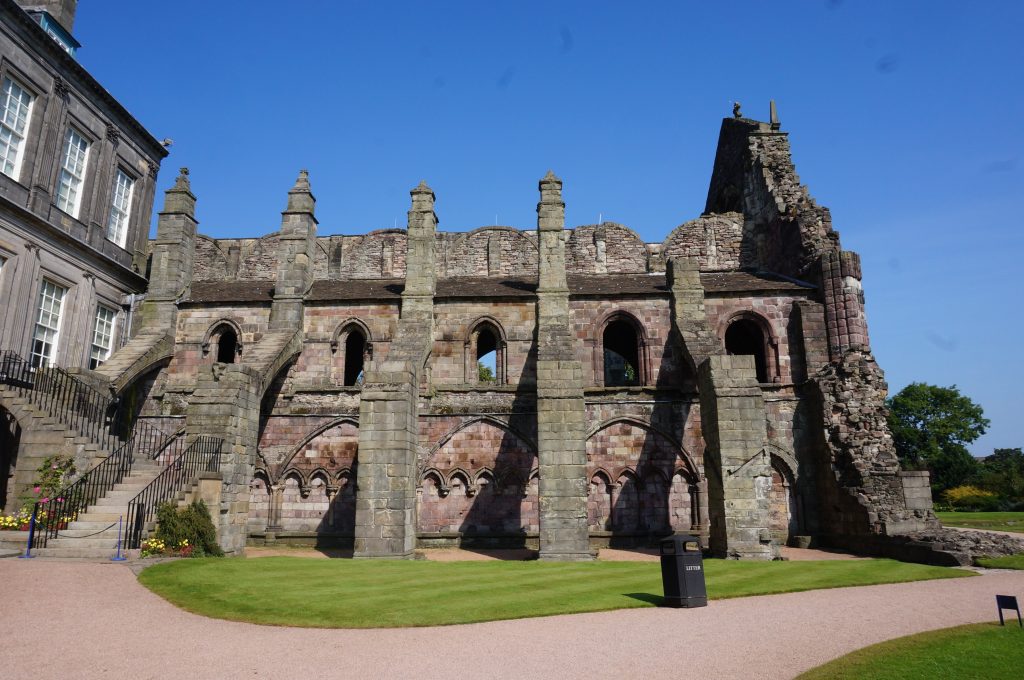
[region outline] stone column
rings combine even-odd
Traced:
[[[268,521],[267,530],[273,530],[278,531],[282,529],[281,521],[284,484],[273,484],[271,487],[271,496],[268,511]]]
[[[539,182],[540,200],[538,208],[539,277],[537,311],[537,362],[540,560],[591,560],[587,523],[586,417],[582,383],[582,366],[576,354],[576,342],[570,321],[569,298],[565,269],[564,204],[561,193],[562,183],[551,171]]]
[[[70,91],[67,83],[57,75],[54,81],[53,93],[47,100],[47,105],[43,116],[43,128],[41,134],[42,146],[37,155],[37,159],[30,192],[30,210],[48,219],[52,198],[51,189],[55,174],[55,167],[60,161],[64,136],[64,119]]]
[[[89,202],[84,202],[80,220],[89,226],[88,242],[93,248],[101,249],[107,234],[113,171],[117,164],[116,153],[121,135],[115,126],[108,124],[104,138],[94,145],[99,147],[96,162],[95,179]],[[129,251],[133,245],[130,243],[131,233],[126,235],[124,248]]]
[[[764,447],[767,440],[763,398],[756,379],[753,355],[716,355],[708,358],[699,366],[698,375],[701,404],[702,429],[706,444],[704,458],[705,474],[709,477],[708,500],[711,520],[710,531],[710,549],[715,556],[739,559],[773,559],[777,554],[777,547],[772,544],[768,525],[770,492],[772,479],[770,457]]]
[[[378,362],[366,372],[361,394],[354,558],[411,558],[416,544],[416,488],[418,440],[418,403],[420,380],[433,343],[433,297],[435,289],[435,238],[437,219],[434,209],[434,193],[424,182],[411,191],[412,207],[408,214],[407,272],[398,326],[386,360]]]

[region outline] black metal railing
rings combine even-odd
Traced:
[[[125,526],[126,536],[124,544],[126,549],[136,549],[141,546],[142,538],[146,525],[155,519],[157,508],[182,490],[200,473],[206,471],[215,472],[220,469],[220,459],[222,440],[206,436],[200,436],[176,458],[168,464],[158,477],[129,502]]]
[[[153,427],[135,429],[129,437],[107,458],[81,476],[78,480],[49,497],[41,499],[34,504],[35,528],[32,544],[32,548],[44,548],[50,538],[54,538],[90,506],[94,504],[130,475],[136,460],[145,458],[176,457],[184,447],[184,437],[179,437],[154,443]]]
[[[122,407],[121,401],[114,395],[105,394],[58,367],[35,367],[14,352],[3,350],[0,354],[0,383],[10,385],[17,393],[71,430],[87,438],[108,451],[119,449],[127,439],[136,439],[135,451],[147,451],[152,458],[152,451],[167,441],[167,435],[143,420],[138,420],[130,409]]]

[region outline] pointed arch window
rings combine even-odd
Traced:
[[[483,320],[474,325],[466,342],[466,365],[465,382],[469,384],[488,385],[505,385],[507,380],[506,365],[506,342],[501,327],[493,320]]]
[[[610,387],[646,385],[648,378],[645,335],[642,326],[630,316],[625,314],[615,314],[607,320],[600,337],[600,348],[596,358],[600,357],[601,365],[598,373],[602,378],[604,386]]]
[[[754,356],[756,376],[758,383],[768,383],[777,380],[777,373],[775,365],[775,349],[770,336],[766,329],[766,325],[746,316],[740,316],[731,322],[725,332],[724,342],[727,354],[732,355],[749,355]]]
[[[212,361],[219,363],[236,363],[242,351],[242,344],[237,330],[234,325],[223,320],[213,327],[208,333],[207,337],[202,346],[204,355],[210,357]]]
[[[360,323],[356,321],[350,321],[341,326],[335,339],[332,343],[332,350],[335,354],[334,366],[335,380],[343,386],[358,386],[362,385],[365,373],[372,355],[372,347],[367,329]]]

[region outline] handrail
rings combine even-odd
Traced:
[[[146,524],[154,519],[159,505],[169,499],[184,488],[200,472],[209,471],[214,472],[220,470],[220,456],[223,440],[207,436],[200,436],[179,456],[170,463],[166,467],[151,483],[129,502],[126,523],[126,536],[124,545],[126,549],[136,549],[141,546],[142,536]]]
[[[105,394],[58,367],[34,367],[15,352],[3,349],[0,353],[0,382],[11,386],[22,396],[71,429],[109,451],[117,449],[129,438],[138,437],[140,445],[156,446],[167,440],[167,434],[143,420],[135,419],[116,396]]]
[[[73,483],[48,498],[35,503],[33,513],[36,518],[36,529],[32,548],[44,548],[50,538],[56,538],[59,531],[78,518],[79,514],[87,509],[130,475],[136,458],[143,444],[150,444],[151,432],[134,430],[128,439],[112,454]],[[155,454],[147,450],[145,458],[165,453],[170,448],[172,457],[183,446],[184,438],[177,438],[162,446],[155,447]]]

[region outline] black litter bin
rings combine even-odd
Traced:
[[[674,535],[660,542],[660,555],[664,594],[663,606],[677,608],[706,606],[707,600],[704,570],[702,562],[702,554],[698,538],[691,535]]]

